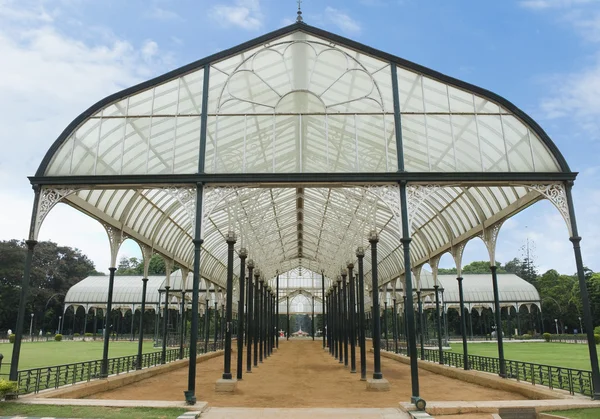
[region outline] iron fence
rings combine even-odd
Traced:
[[[22,370],[18,371],[18,394],[38,393],[43,390],[54,389],[67,385],[72,385],[101,378],[102,360],[93,360],[81,362]],[[114,358],[109,358],[107,368],[108,375],[117,375],[137,370],[137,354]],[[147,368],[163,364],[161,351],[142,353],[141,368]],[[180,348],[172,348],[165,351],[165,363],[173,362],[180,359]],[[221,341],[208,344],[208,352],[215,351],[222,349]],[[197,354],[205,353],[205,347],[198,342]],[[183,358],[189,358],[189,347],[184,347]]]
[[[551,389],[559,389],[568,391],[572,395],[576,393],[592,397],[593,393],[592,375],[591,371],[511,360],[505,360],[507,378],[528,382],[533,384],[545,386]],[[474,355],[467,355],[468,369],[496,374],[500,374],[500,362],[498,358]],[[459,368],[464,368],[464,355],[459,353],[443,351],[443,364]],[[440,363],[440,354],[438,350],[424,348],[422,352],[417,346],[417,356],[426,361]],[[399,346],[397,352],[393,342],[387,342],[383,339],[381,347],[390,352],[394,352],[404,355],[409,355],[405,345]]]

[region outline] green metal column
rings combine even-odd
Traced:
[[[464,298],[463,287],[462,283],[463,279],[462,277],[457,277],[459,291],[460,313],[462,342],[463,346],[463,366],[465,370],[469,370],[468,357],[468,350],[466,328],[466,319],[464,303]]]
[[[231,367],[232,334],[232,316],[233,294],[233,276],[234,254],[234,246],[236,242],[236,234],[232,231],[228,231],[226,238],[228,251],[227,262],[227,272],[226,295],[225,329],[225,341],[224,364],[224,371],[222,377],[222,379],[232,380]]]
[[[137,356],[136,369],[138,370],[142,368],[142,359],[143,339],[144,329],[143,331],[144,324],[143,319],[145,311],[145,307],[147,290],[147,286],[148,278],[142,278],[143,284],[141,307],[140,320],[139,330],[138,351]],[[93,315],[96,316],[96,314]]]

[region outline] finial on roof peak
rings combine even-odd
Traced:
[[[298,5],[297,18],[297,22],[303,22],[301,7],[302,0],[297,0]]]

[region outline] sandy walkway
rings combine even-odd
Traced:
[[[247,407],[397,407],[399,401],[408,401],[411,395],[410,370],[408,366],[382,357],[382,370],[385,378],[390,381],[391,391],[382,393],[366,392],[365,383],[360,381],[360,374],[352,374],[323,350],[321,341],[297,340],[288,342],[280,342],[280,349],[250,374],[245,374],[235,394],[217,394],[214,390],[214,383],[222,374],[224,358],[220,357],[198,364],[196,394],[198,400],[208,401],[211,406]],[[478,400],[523,400],[522,395],[490,389],[420,370],[421,397],[429,401]],[[90,398],[130,400],[183,400],[183,392],[187,387],[187,367],[159,377],[155,377],[116,390],[95,395]],[[372,376],[372,356],[368,356],[367,377]],[[234,369],[237,357],[233,355],[232,362]],[[361,368],[357,355],[357,369]]]

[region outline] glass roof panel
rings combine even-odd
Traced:
[[[209,121],[205,168],[210,173],[316,172],[325,168],[338,172],[396,172],[392,75],[390,62],[313,35],[300,29],[210,64],[208,102]],[[559,166],[548,148],[521,119],[489,99],[406,67],[397,66],[402,133],[406,169],[410,171],[456,172],[559,171]],[[77,127],[57,148],[45,173],[49,175],[95,175],[195,173],[198,167],[200,124],[204,68],[200,67],[105,105]]]

